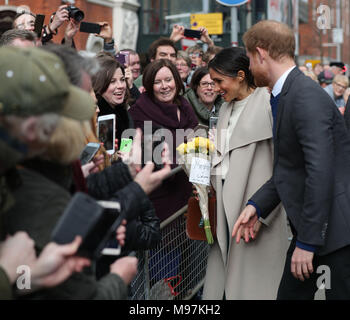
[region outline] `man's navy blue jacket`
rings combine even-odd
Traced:
[[[278,104],[274,152],[275,156],[273,176],[264,186],[255,193],[251,200],[256,203],[261,211],[261,217],[266,218],[273,209],[282,201],[288,217],[296,232],[297,241],[317,248],[316,254],[322,255],[327,254],[350,244],[350,141],[343,118],[334,103],[328,95],[319,85],[295,68],[289,75],[284,84]]]

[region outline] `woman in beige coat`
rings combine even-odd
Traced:
[[[215,83],[215,90],[223,96],[225,102],[220,111],[215,140],[217,150],[213,158],[212,182],[217,198],[217,239],[210,249],[203,296],[204,299],[276,299],[278,287],[283,272],[285,253],[288,247],[288,237],[286,217],[281,207],[277,208],[268,221],[258,221],[255,227],[257,233],[254,241],[250,243],[241,242],[237,244],[231,236],[234,224],[249,199],[272,175],[273,163],[272,119],[271,108],[269,102],[269,94],[266,88],[255,88],[254,80],[249,70],[249,60],[242,48],[228,48],[219,53],[209,64],[210,74]]]

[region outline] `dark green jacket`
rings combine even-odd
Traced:
[[[8,300],[12,299],[12,288],[10,282],[6,273],[5,270],[0,267],[0,300]]]
[[[223,101],[220,96],[215,103],[215,111],[214,113],[210,112],[206,106],[202,103],[200,102],[195,93],[192,89],[187,89],[184,95],[184,96],[190,103],[193,108],[198,119],[199,123],[204,125],[209,126],[209,121],[211,116],[218,117],[219,115],[219,111],[223,103]]]
[[[3,226],[7,233],[13,234],[18,231],[26,231],[35,242],[38,254],[50,241],[51,233],[57,222],[71,198],[70,194],[61,186],[34,171],[26,169],[19,170],[22,181],[22,185],[13,192],[15,199],[15,205],[3,214]],[[41,290],[35,293],[21,297],[25,299],[56,299],[60,300],[71,299],[85,300],[98,299],[107,299],[118,300],[127,298],[127,287],[121,278],[115,274],[108,274],[97,282],[91,268],[86,268],[83,272],[74,274],[68,279],[57,287]],[[4,232],[0,235],[4,238]]]

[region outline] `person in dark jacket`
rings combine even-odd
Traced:
[[[133,119],[136,127],[145,130],[144,121],[150,121],[153,128],[158,128],[167,129],[172,134],[172,141],[168,141],[171,146],[173,167],[176,167],[176,147],[184,141],[176,141],[176,130],[181,129],[186,130],[195,128],[198,124],[196,117],[188,101],[181,96],[183,89],[183,83],[179,74],[174,64],[170,61],[166,59],[162,59],[153,62],[146,67],[143,77],[143,84],[146,90],[137,101],[135,105],[130,108],[129,113]],[[190,197],[192,188],[188,178],[185,173],[182,171],[162,184],[162,187],[154,191],[150,196],[159,218],[163,221],[177,211],[187,204],[188,198]]]
[[[221,106],[224,103],[220,95],[214,91],[215,84],[211,78],[207,67],[202,67],[197,69],[193,75],[191,80],[190,89],[186,91],[184,97],[189,101],[193,108],[195,112],[198,119],[199,123],[204,125],[209,126],[210,117],[218,117]]]
[[[350,130],[350,99],[348,99],[345,109],[344,116],[344,118],[348,131]]]
[[[99,116],[114,114],[116,115],[116,134],[115,136],[120,146],[121,143],[121,138],[123,131],[134,127],[133,122],[127,111],[129,107],[128,103],[129,95],[130,95],[126,80],[124,67],[114,58],[108,54],[102,53],[97,56],[100,67],[100,69],[92,79],[95,93],[98,100],[98,106],[100,110]]]

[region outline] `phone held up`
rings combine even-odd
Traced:
[[[91,33],[96,34],[100,34],[101,30],[101,26],[99,24],[86,22],[81,22],[80,27],[80,32]]]
[[[111,114],[104,116],[98,117],[98,137],[99,141],[103,143],[104,147],[109,154],[112,155],[115,153],[115,136],[116,122],[116,118],[115,114]]]
[[[201,31],[197,30],[187,29],[184,30],[184,35],[185,37],[194,38],[200,39],[201,37]]]
[[[129,52],[127,51],[119,51],[121,52],[117,53],[115,57],[118,62],[124,66],[125,65],[129,66]]]
[[[39,14],[37,14],[35,19],[34,28],[34,33],[39,37],[37,38],[41,38],[43,28],[45,17],[45,15]]]
[[[81,165],[85,165],[91,161],[94,157],[100,148],[100,144],[98,143],[88,143],[85,147],[80,156]]]

